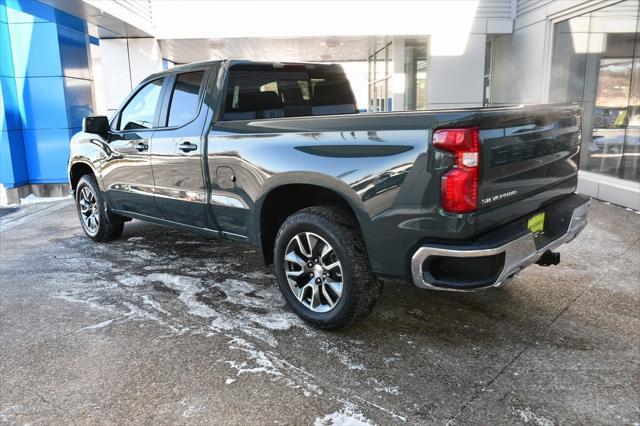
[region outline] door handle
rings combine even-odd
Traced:
[[[193,151],[197,149],[197,145],[189,142],[185,142],[179,145],[179,149],[183,151],[184,152],[188,152]]]
[[[138,142],[134,147],[137,151],[141,152],[149,149],[149,145],[143,142]]]

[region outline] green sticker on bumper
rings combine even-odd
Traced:
[[[544,228],[545,217],[545,213],[544,212],[537,214],[528,220],[528,228],[531,232],[535,234],[543,232]]]

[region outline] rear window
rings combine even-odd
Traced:
[[[354,97],[345,74],[338,68],[322,66],[307,69],[303,66],[286,66],[280,69],[267,65],[236,65],[230,69],[223,120],[244,120],[274,118],[356,113],[357,109]]]

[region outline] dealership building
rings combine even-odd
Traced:
[[[445,109],[522,104],[573,102],[583,105],[579,192],[640,211],[640,0],[609,1],[538,0],[310,1],[74,0],[0,0],[0,204],[14,203],[28,194],[60,196],[68,191],[66,171],[70,137],[80,129],[83,116],[112,114],[131,90],[147,75],[180,64],[211,59],[244,58],[257,60],[335,62],[342,64],[352,83],[360,111]]]

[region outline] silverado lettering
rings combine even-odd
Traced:
[[[580,140],[576,137],[563,137],[561,138],[553,138],[521,142],[493,148],[491,155],[491,165],[495,166],[517,162],[546,155],[561,152],[568,152],[573,148],[578,146]]]

